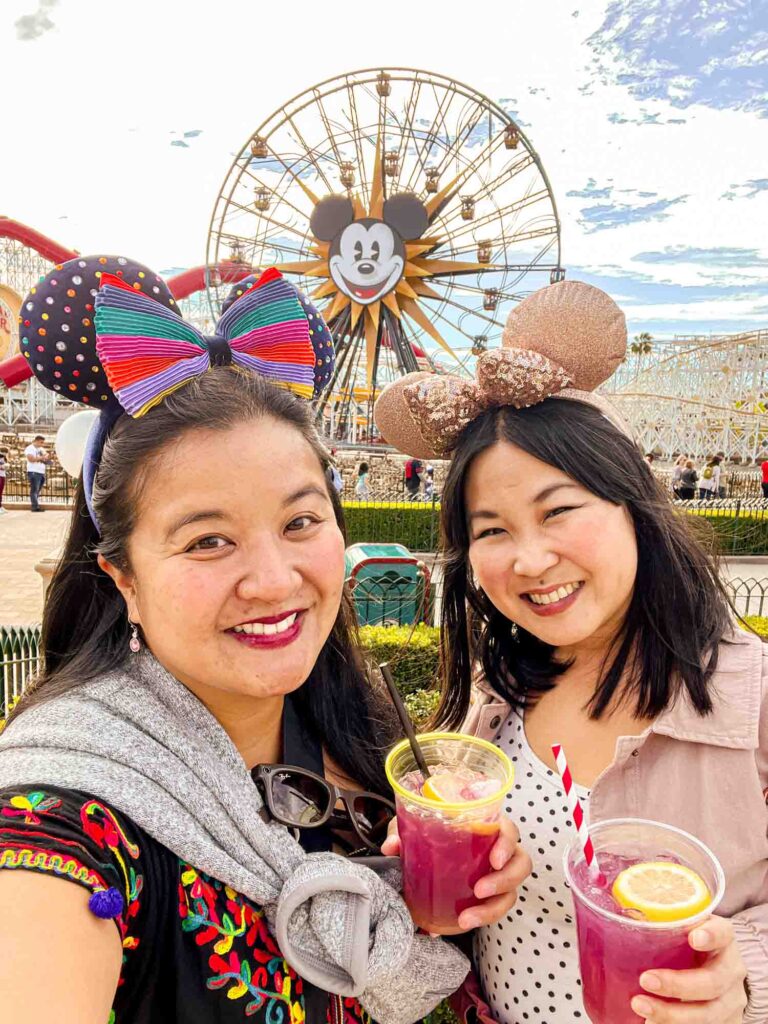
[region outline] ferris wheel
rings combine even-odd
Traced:
[[[510,305],[547,282],[564,278],[560,255],[560,226],[554,198],[542,163],[522,129],[502,107],[476,91],[449,78],[417,70],[392,68],[357,71],[320,83],[291,100],[262,123],[234,158],[212,214],[206,262],[212,268],[228,260],[258,268],[276,265],[319,305],[334,337],[337,355],[333,379],[318,409],[327,433],[340,439],[370,439],[373,400],[392,378],[417,369],[470,373],[473,358],[498,342]],[[208,294],[215,315],[229,288],[211,278]]]

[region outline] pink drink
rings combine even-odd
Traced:
[[[688,936],[693,928],[711,915],[723,895],[724,881],[719,863],[705,846],[685,832],[653,822],[628,819],[600,822],[590,829],[601,871],[607,882],[605,887],[598,886],[590,876],[577,840],[566,853],[566,873],[574,899],[585,1010],[593,1024],[637,1024],[640,1019],[631,1009],[632,998],[643,993],[639,981],[640,974],[654,968],[684,970],[699,966],[706,957],[690,948]],[[701,875],[713,895],[712,903],[695,917],[673,922],[652,922],[636,919],[616,903],[611,893],[613,883],[621,871],[637,863],[664,860],[686,865]]]
[[[419,737],[419,742],[435,779],[454,784],[443,790],[448,799],[436,800],[423,792],[421,773],[416,769],[412,752],[407,742],[398,745],[387,758],[387,773],[395,792],[403,869],[404,896],[416,925],[429,930],[457,929],[457,918],[463,910],[480,902],[473,893],[475,883],[491,871],[490,852],[498,836],[502,801],[512,781],[512,765],[503,753],[491,744],[458,734],[436,733]]]

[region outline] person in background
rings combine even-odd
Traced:
[[[425,491],[424,489],[425,498],[428,502],[434,500],[435,496],[434,471],[434,467],[428,464],[426,468],[424,484]]]
[[[407,461],[405,467],[405,485],[409,496],[409,500],[414,501],[418,497],[421,485],[421,475],[423,468],[423,463],[419,460],[414,458]]]
[[[721,462],[721,456],[715,456],[712,461],[713,465],[713,485],[711,491],[711,499],[725,498],[725,489],[721,484],[722,473]]]
[[[44,511],[39,505],[39,497],[45,482],[46,474],[46,466],[50,460],[42,446],[45,440],[42,435],[36,435],[32,443],[27,446],[24,453],[27,461],[26,467],[29,483],[31,511],[36,512]]]
[[[368,486],[369,466],[367,462],[361,462],[358,467],[357,476],[357,480],[355,488],[355,495],[358,500],[365,501],[370,500],[370,492]]]
[[[653,452],[648,452],[644,457],[646,463],[650,466],[652,466],[655,459]]]
[[[768,460],[764,460],[761,465],[762,481],[762,491],[764,499],[768,499]]]
[[[335,462],[336,456],[336,448],[331,449],[330,457],[326,471],[326,477],[337,493],[341,493],[343,489],[343,478]]]
[[[683,470],[687,459],[686,455],[682,454],[678,456],[673,468],[671,480],[671,487],[673,495],[676,499],[680,499],[681,479]]]
[[[2,501],[6,478],[7,455],[8,451],[4,448],[0,448],[0,514],[4,514],[6,510],[2,506]]]
[[[696,484],[698,480],[698,475],[694,467],[693,460],[687,459],[681,475],[681,484],[679,493],[682,500],[694,500],[696,492]]]
[[[719,490],[720,471],[719,460],[716,456],[709,459],[702,473],[699,483],[699,496],[700,500],[712,500],[718,496]]]

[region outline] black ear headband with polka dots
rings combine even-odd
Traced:
[[[126,407],[110,385],[108,376],[114,380],[112,369],[104,360],[103,342],[97,345],[97,313],[104,297],[99,297],[102,284],[111,281],[121,295],[128,291],[141,296],[140,305],[150,299],[171,312],[164,315],[178,317],[175,300],[163,279],[144,265],[120,256],[90,256],[76,258],[57,266],[32,289],[23,304],[19,320],[21,351],[38,380],[47,388],[102,414],[89,437],[83,465],[83,477],[89,512],[98,531],[98,525],[92,502],[93,483],[105,441],[113,424]],[[334,349],[332,337],[320,313],[300,292],[290,286],[300,306],[311,346],[308,397],[319,394],[328,383],[334,369]],[[233,287],[224,305],[223,315],[243,296],[270,275],[252,275]],[[314,354],[314,371],[310,368],[312,350]],[[218,349],[208,344],[215,356]],[[207,339],[212,344],[217,338]]]

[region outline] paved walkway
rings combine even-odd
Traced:
[[[42,580],[34,568],[36,563],[53,552],[61,544],[70,516],[69,512],[48,510],[43,513],[33,513],[29,511],[8,511],[0,517],[0,625],[27,625],[39,623],[42,615],[43,595]]]

